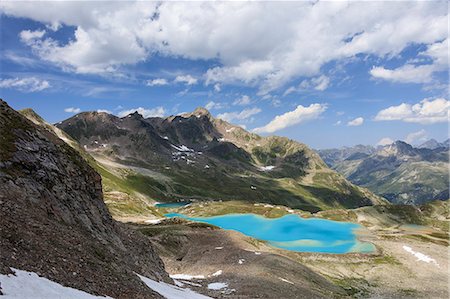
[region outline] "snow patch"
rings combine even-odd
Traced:
[[[194,152],[194,150],[187,147],[188,146],[182,145],[178,146],[171,144],[172,147],[177,150],[181,152]]]
[[[106,298],[113,298],[109,297],[103,297],[92,295],[83,291],[68,287],[63,286],[60,284],[43,277],[39,277],[36,273],[11,268],[15,275],[10,274],[6,275],[0,274],[1,288],[3,295],[1,298],[15,298],[19,299],[28,298],[72,298],[83,299]]]
[[[245,261],[245,259],[239,259],[238,262],[238,264],[243,264]]]
[[[215,282],[217,283],[212,283],[208,284],[208,289],[213,290],[220,290],[228,287],[228,284],[227,283],[219,282]]]
[[[184,299],[188,298],[193,299],[212,299],[212,298],[195,292],[189,289],[185,289],[172,285],[162,282],[158,282],[146,277],[137,274],[142,281],[150,288],[161,295],[169,299]]]
[[[249,187],[253,190],[254,190],[258,189],[254,186],[251,186]]]
[[[261,252],[254,252],[255,255],[261,255]]]
[[[222,270],[219,270],[217,271],[210,276],[217,277],[215,276],[219,276],[224,272]]]
[[[260,171],[265,171],[263,172],[270,171],[271,171],[276,167],[272,165],[268,165],[270,166],[265,166],[259,167]]]
[[[416,257],[418,261],[420,261],[428,263],[432,263],[436,265],[438,267],[440,267],[436,260],[422,253],[414,251],[411,247],[403,245],[403,249],[406,251],[410,253]]]
[[[216,250],[220,250],[224,248],[225,247],[215,247]]]
[[[286,279],[279,277],[278,277],[281,281],[294,285],[294,283]]]
[[[164,219],[151,219],[143,221],[146,223],[153,224],[158,224]]]
[[[203,275],[198,275],[180,274],[174,274],[169,276],[173,279],[189,280],[196,279],[205,279],[205,276]]]

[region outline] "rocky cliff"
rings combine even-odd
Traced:
[[[72,148],[48,130],[30,121],[0,100],[0,273],[10,273],[10,267],[34,272],[58,283],[94,294],[110,296],[116,298],[159,298],[159,296],[144,285],[135,273],[159,280],[169,280],[163,264],[148,238],[114,221],[105,206],[102,193],[101,176]]]

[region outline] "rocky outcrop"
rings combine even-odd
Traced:
[[[10,267],[34,272],[59,283],[97,295],[106,295],[116,298],[158,298],[160,297],[143,284],[135,273],[159,280],[169,280],[163,264],[148,238],[114,221],[103,202],[101,177],[76,151],[49,131],[33,123],[0,100],[0,273],[9,273]]]

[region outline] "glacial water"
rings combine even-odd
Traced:
[[[268,218],[253,214],[232,214],[210,217],[190,217],[176,213],[170,213],[165,215],[167,217],[179,217],[193,221],[206,223],[217,226],[223,229],[237,231],[256,239],[266,241],[272,246],[288,250],[300,252],[314,252],[340,254],[352,252],[367,253],[374,251],[374,246],[370,243],[358,241],[354,231],[362,227],[358,224],[347,222],[340,222],[315,218],[305,219],[293,214],[274,219]]]

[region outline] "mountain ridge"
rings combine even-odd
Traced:
[[[403,141],[397,141],[389,145],[374,147],[360,147],[325,150],[321,150],[317,152],[325,158],[329,166],[341,173],[351,181],[356,184],[363,186],[395,203],[420,204],[433,200],[443,200],[448,199],[448,147],[438,147],[434,149],[414,147]]]
[[[262,137],[220,119],[214,118],[206,109],[199,107],[194,112],[162,118],[156,117],[146,118],[134,113],[121,118],[111,115],[100,115],[96,112],[83,112],[55,125],[77,141],[92,155],[98,160],[105,160],[125,166],[138,167],[153,171],[155,175],[152,179],[155,187],[148,194],[150,198],[166,201],[193,199],[198,200],[233,200],[243,198],[253,202],[267,202],[282,201],[287,205],[315,211],[331,207],[344,206],[354,207],[384,202],[381,198],[375,196],[366,190],[350,184],[341,176],[328,168],[318,155],[305,145],[283,137],[272,136]],[[146,181],[148,177],[139,179]]]

